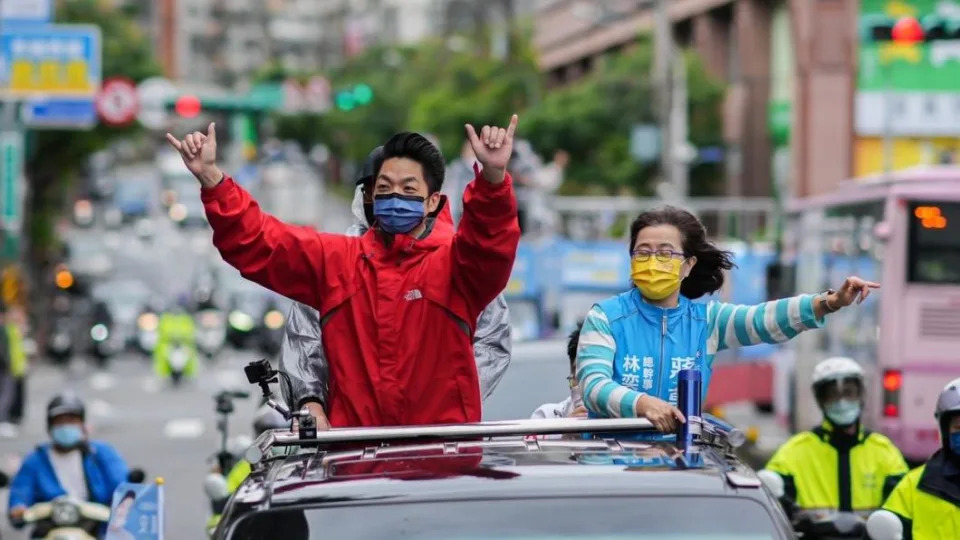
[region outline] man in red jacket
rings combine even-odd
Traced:
[[[200,181],[205,209],[214,232],[213,241],[223,258],[249,279],[318,310],[330,367],[329,424],[335,427],[401,425],[472,422],[481,420],[481,399],[471,340],[479,314],[507,285],[520,236],[512,180],[506,172],[518,119],[514,114],[508,128],[484,126],[479,135],[470,124],[465,129],[482,168],[464,194],[463,217],[458,231],[432,225],[448,200],[441,193],[445,163],[438,149],[418,133],[397,133],[384,146],[384,158],[375,175],[373,200],[376,225],[359,238],[318,232],[310,228],[286,225],[263,212],[249,194],[217,168],[215,127],[211,123],[206,134],[193,132],[180,141],[168,134],[168,141],[179,151],[187,167]],[[322,410],[314,403],[310,410],[325,424]]]

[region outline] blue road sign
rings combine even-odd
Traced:
[[[49,23],[52,19],[53,11],[53,0],[5,0],[0,3],[0,18],[4,25],[43,24]]]
[[[0,30],[0,94],[15,97],[84,97],[93,98],[100,89],[102,74],[101,30],[96,25],[14,25]]]
[[[21,110],[21,119],[27,127],[34,127],[88,129],[95,127],[97,123],[97,115],[94,101],[89,99],[32,99],[25,102]]]

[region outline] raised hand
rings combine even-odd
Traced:
[[[872,289],[876,289],[880,287],[879,283],[868,281],[856,276],[851,276],[846,278],[842,286],[836,292],[830,300],[831,307],[838,308],[849,306],[856,300],[858,304],[863,302],[869,295]]]
[[[477,160],[483,165],[483,177],[491,183],[498,184],[504,180],[506,168],[512,154],[515,133],[519,117],[514,113],[507,128],[502,128],[494,126],[483,126],[479,136],[471,124],[465,125],[467,135]]]
[[[223,175],[216,165],[216,145],[215,124],[210,122],[206,135],[198,131],[187,134],[183,140],[179,140],[168,132],[166,136],[167,140],[180,154],[187,168],[200,182],[203,186],[209,188],[217,185],[222,179]]]

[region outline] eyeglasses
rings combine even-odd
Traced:
[[[678,252],[667,249],[652,250],[646,249],[638,249],[631,253],[632,257],[637,260],[643,262],[649,260],[653,254],[658,261],[665,262],[669,261],[673,258],[684,258],[685,254],[682,252]]]

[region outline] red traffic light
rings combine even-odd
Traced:
[[[902,17],[893,25],[891,36],[894,42],[901,44],[913,44],[924,40],[924,32],[923,28],[917,19],[913,17]]]
[[[178,98],[175,104],[175,112],[180,116],[186,118],[192,118],[198,116],[201,111],[201,102],[198,97],[191,95],[183,95]]]

